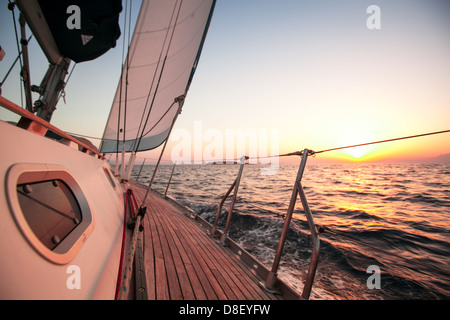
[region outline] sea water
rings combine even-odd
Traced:
[[[450,294],[450,163],[436,164],[399,163],[395,164],[318,164],[311,161],[304,172],[302,183],[315,223],[326,227],[334,233],[320,233],[321,245],[319,263],[310,299],[449,299]],[[287,211],[298,169],[296,165],[281,165],[277,173],[273,175],[261,175],[262,165],[245,165],[228,235],[270,269],[275,255],[284,221],[283,216]],[[239,169],[239,165],[179,165],[175,167],[168,193],[210,222],[214,220],[221,199],[235,179]],[[312,241],[301,202],[298,198],[277,276],[299,292],[303,289],[312,252]],[[152,188],[164,194],[172,169],[172,165],[160,165]],[[155,166],[144,166],[139,177],[140,182],[148,184]],[[228,213],[229,199],[224,205],[218,228],[222,229]],[[374,275],[371,271],[373,266],[378,267],[378,286],[370,285]],[[141,168],[137,165],[133,173],[135,178]]]

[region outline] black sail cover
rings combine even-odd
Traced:
[[[120,36],[119,15],[122,10],[122,0],[39,0],[39,4],[58,48],[62,55],[78,63],[95,59],[103,54],[116,45],[117,40]],[[75,10],[72,10],[72,6],[76,6]]]

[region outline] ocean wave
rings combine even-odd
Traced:
[[[417,194],[418,195],[414,195],[407,198],[405,200],[413,202],[417,202],[424,203],[433,204],[443,206],[450,206],[450,201],[439,199],[429,195]]]
[[[435,249],[444,247],[449,244],[421,235],[413,234],[400,230],[392,230],[384,228],[375,228],[371,230],[346,231],[345,236],[381,249],[381,252],[344,240],[329,239],[326,235],[321,237],[321,248],[320,261],[318,269],[317,284],[326,292],[330,293],[345,289],[346,293],[340,292],[340,297],[351,299],[363,296],[369,298],[394,298],[400,296],[411,298],[442,298],[442,294],[428,293],[428,285],[413,279],[423,273],[433,274],[428,269],[410,262],[401,261],[394,255],[389,255],[384,252],[405,253],[427,256],[449,254]],[[247,214],[233,212],[232,222],[229,235],[245,249],[256,257],[263,263],[270,267],[274,257],[284,220],[272,216]],[[305,221],[294,220],[286,238],[282,266],[283,270],[280,274],[286,274],[295,287],[301,287],[305,279],[304,275],[300,276],[308,267],[308,262],[312,254],[312,242],[311,237],[307,231],[307,225]],[[366,270],[369,265],[380,265],[387,274],[383,276],[384,284],[395,285],[394,289],[380,296],[361,286],[368,277]],[[343,211],[351,219],[381,219],[364,211],[354,210]],[[201,204],[202,217],[210,221],[214,219],[217,206]],[[339,280],[335,277],[331,282],[324,279],[325,275],[336,273],[339,269]],[[223,227],[227,216],[227,211],[223,210],[219,226]],[[410,275],[399,275],[408,267]]]
[[[442,227],[437,225],[433,225],[426,221],[407,221],[406,223],[411,227],[417,230],[425,232],[430,234],[434,234],[443,235],[449,238],[450,240],[450,231]]]
[[[449,182],[450,164],[437,167],[402,164],[404,165],[312,166],[305,172],[304,183],[306,195],[316,223],[321,223],[351,240],[325,233],[320,235],[321,249],[317,273],[312,292],[312,299],[448,299],[450,295],[450,278],[447,271],[450,252],[448,215],[450,206]],[[248,166],[245,170],[231,222],[229,236],[270,268],[277,248],[284,220],[276,212],[286,213],[291,195],[297,168],[293,166],[281,167],[277,176],[260,178],[258,166]],[[168,192],[213,224],[221,198],[235,178],[238,167],[230,166],[182,166],[177,169]],[[312,252],[312,240],[300,202],[297,198],[297,204],[287,237],[279,272],[280,278],[301,291]],[[369,290],[366,285],[368,275],[366,271],[370,264],[381,266],[382,290]],[[155,180],[154,187],[164,192],[171,167],[167,167],[159,182]],[[223,230],[227,216],[230,198],[221,211],[218,228]],[[144,169],[141,176],[147,176]],[[382,250],[373,249],[366,244]]]
[[[394,201],[401,202],[419,203],[431,205],[444,206],[450,206],[450,201],[445,198],[438,198],[430,195],[424,194],[412,194],[405,192],[399,192],[395,194],[383,197],[382,199],[383,201],[394,202]]]
[[[339,215],[344,216],[350,219],[363,220],[375,220],[379,221],[383,220],[382,218],[377,216],[373,214],[369,214],[369,213],[363,210],[352,210],[341,208],[339,211]]]

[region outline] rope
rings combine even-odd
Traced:
[[[130,288],[133,261],[136,253],[137,245],[139,240],[138,237],[142,230],[141,226],[141,222],[144,217],[146,213],[146,207],[140,206],[142,207],[137,208],[137,204],[133,193],[131,189],[127,191],[127,204],[130,206],[132,219],[131,219],[130,223],[134,223],[133,234],[129,246],[129,250],[127,254],[127,258],[124,266],[122,266],[124,272],[121,276],[120,284],[118,282],[119,288],[116,292],[116,299],[122,300],[126,300],[128,296]],[[129,223],[125,223],[126,225]]]
[[[450,130],[446,130],[442,131],[439,131],[428,133],[421,134],[410,136],[403,137],[384,140],[375,141],[373,142],[365,143],[354,145],[347,146],[328,149],[323,150],[315,152],[314,153],[314,154],[318,154],[326,152],[340,150],[344,149],[357,147],[370,145],[383,143],[396,141],[415,138],[438,134],[449,133],[450,131]]]
[[[118,275],[116,287],[115,298],[115,300],[118,300],[122,284],[123,264],[124,260],[126,232],[127,226],[127,211],[129,210],[130,206],[128,194],[129,191],[127,191],[127,196],[125,200],[124,217],[123,223],[122,240],[121,252],[120,259]]]

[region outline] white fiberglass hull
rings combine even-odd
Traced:
[[[0,185],[0,299],[114,299],[121,256],[124,216],[124,190],[120,184],[111,179],[109,166],[107,162],[79,151],[78,149],[27,131],[0,120],[0,175],[3,180]],[[18,168],[23,171],[34,170],[33,168],[57,168],[68,173],[79,187],[77,193],[82,193],[85,204],[89,209],[90,219],[82,218],[86,228],[80,232],[67,254],[60,254],[52,252],[46,253],[47,248],[40,249],[41,244],[32,243],[37,240],[27,234],[29,230],[21,217],[20,207],[17,206],[17,195],[15,191],[14,173]]]

